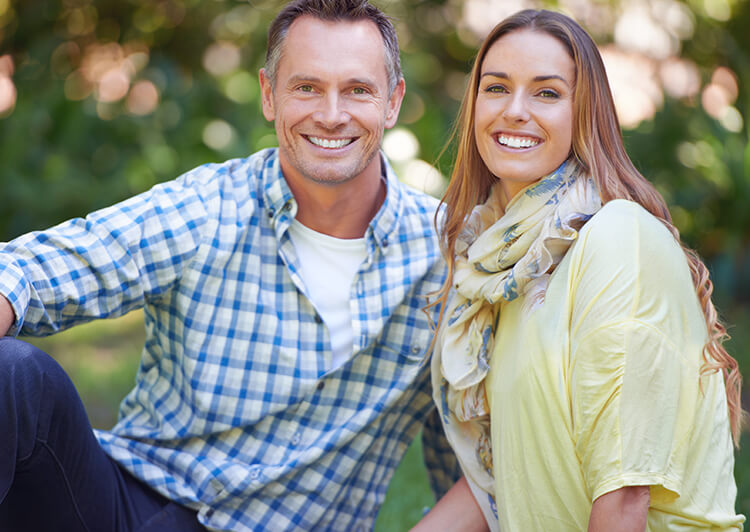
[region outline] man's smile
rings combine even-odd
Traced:
[[[328,149],[336,149],[341,148],[350,144],[355,141],[358,137],[352,137],[333,139],[326,138],[306,135],[303,135],[308,141],[317,146]]]

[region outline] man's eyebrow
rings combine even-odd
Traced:
[[[288,84],[294,84],[304,82],[318,83],[322,80],[319,78],[314,76],[304,75],[298,75],[300,74],[291,76],[288,80]]]
[[[312,75],[298,74],[290,77],[288,81],[290,85],[298,83],[322,83],[324,79]],[[357,77],[355,78],[350,78],[344,82],[348,85],[363,85],[371,87],[377,86],[374,79],[368,78]]]
[[[355,85],[364,85],[372,87],[376,86],[376,81],[370,78],[349,78],[351,79],[347,80],[348,84]]]
[[[553,74],[548,75],[542,75],[536,76],[531,80],[534,82],[541,82],[550,80],[555,79],[559,80],[563,82],[569,86],[569,82],[563,77],[559,75]],[[489,71],[482,74],[481,77],[489,76],[503,79],[512,80],[511,76],[504,72]]]

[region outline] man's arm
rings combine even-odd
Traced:
[[[431,487],[436,500],[441,499],[456,483],[463,475],[454,452],[446,438],[437,408],[433,408],[426,420],[423,428],[422,437],[423,460],[426,467]]]
[[[9,301],[4,296],[0,295],[0,337],[5,336],[15,321],[15,314]]]
[[[592,507],[588,528],[588,532],[642,532],[646,530],[647,514],[650,503],[650,495],[649,486],[627,486],[605,494],[595,500]]]
[[[198,168],[179,179],[159,184],[151,189],[117,204],[94,212],[83,218],[74,218],[45,230],[24,234],[0,245],[0,285],[13,303],[24,335],[47,335],[90,320],[119,316],[143,305],[147,298],[159,297],[170,289],[181,277],[185,268],[195,256],[203,241],[211,241],[218,225],[208,211],[206,198],[215,196],[220,185],[210,178],[216,177],[216,167],[207,165]],[[11,310],[4,302],[0,322],[0,333],[6,334],[16,321]]]
[[[483,514],[473,495],[465,477],[461,478],[438,502],[428,514],[413,528],[411,532],[430,532],[436,530],[448,532],[484,532],[489,530]]]

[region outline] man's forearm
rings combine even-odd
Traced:
[[[8,300],[4,296],[0,295],[0,336],[5,336],[15,321],[15,315],[12,307]]]

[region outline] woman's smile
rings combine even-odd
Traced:
[[[526,150],[538,146],[542,141],[537,137],[517,135],[502,133],[496,135],[497,143],[505,147]]]

